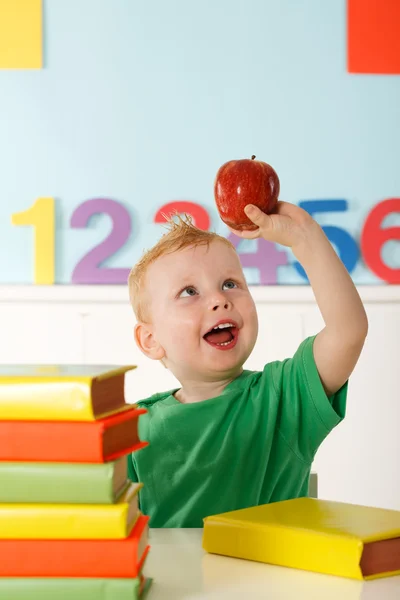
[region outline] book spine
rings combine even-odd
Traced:
[[[57,421],[94,421],[91,399],[90,379],[89,381],[76,381],[33,383],[22,383],[14,384],[0,383],[0,420]]]
[[[5,421],[0,420],[0,461],[45,462],[75,462],[99,463],[103,462],[103,449],[101,421],[92,423],[82,422],[78,423],[57,421],[51,422]]]
[[[114,468],[115,463],[99,464],[40,463],[8,462],[0,462],[0,503],[92,504],[110,504],[114,502],[113,485]]]
[[[133,578],[75,578],[0,578],[0,598],[7,600],[35,600],[47,598],[54,600],[108,600],[112,599],[125,600],[139,600],[140,578]]]
[[[71,505],[35,504],[0,504],[0,539],[120,539],[128,536],[127,525],[127,503],[112,505]]]
[[[37,462],[101,463],[112,461],[126,454],[136,451],[148,444],[144,442],[138,443],[137,420],[140,415],[147,411],[144,409],[129,409],[107,418],[96,421],[88,422],[54,421],[0,421],[0,461]],[[128,439],[122,442],[118,436],[113,433],[114,441],[114,448],[109,451],[105,450],[103,436],[109,431],[115,430],[122,423],[128,426]]]
[[[137,556],[137,545],[134,541],[116,540],[0,540],[0,577],[101,577],[114,578],[137,577],[141,570],[151,547],[147,546],[140,561]]]
[[[36,539],[30,540],[24,539],[18,540],[12,539],[0,540],[0,577],[89,577],[112,578],[137,577],[141,572],[150,548],[147,542],[149,517],[140,514],[133,530],[127,538],[119,540],[68,540],[62,539],[50,540]]]

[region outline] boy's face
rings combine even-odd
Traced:
[[[146,276],[145,294],[148,304],[150,323],[144,326],[142,331],[136,334],[139,344],[148,356],[158,359],[162,358],[165,364],[181,382],[185,380],[211,381],[236,376],[254,348],[258,331],[258,323],[255,305],[248,289],[237,253],[223,242],[216,240],[208,245],[200,245],[162,256],[149,266]]]

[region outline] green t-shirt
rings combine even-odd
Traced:
[[[305,339],[292,358],[267,364],[261,372],[245,371],[227,386],[220,396],[192,404],[180,404],[172,394],[177,390],[156,394],[138,404],[149,412],[139,418],[139,432],[141,439],[148,441],[150,445],[128,457],[129,478],[145,484],[140,493],[140,508],[149,517],[151,527],[203,527],[203,517],[228,511],[307,495],[310,470],[316,451],[326,436],[345,416],[347,383],[328,400],[319,377],[313,355],[313,337]]]

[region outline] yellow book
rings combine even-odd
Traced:
[[[130,408],[125,401],[124,388],[126,372],[136,367],[132,366],[118,366],[60,365],[0,365],[0,420],[53,421],[93,421]]]
[[[138,493],[142,486],[142,483],[132,483],[127,489],[116,504],[110,505],[97,504],[93,505],[73,504],[0,504],[0,539],[117,539],[126,538],[130,533],[139,515],[138,500]]]
[[[391,510],[309,498],[299,498],[230,512],[204,518],[203,547],[207,552],[305,570],[362,580],[400,574],[400,511]]]

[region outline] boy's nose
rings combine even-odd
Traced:
[[[214,300],[214,301],[211,306],[213,311],[218,311],[216,310],[222,309],[229,310],[232,306],[231,302],[227,301],[229,300],[223,299],[218,300]]]

